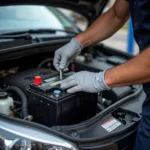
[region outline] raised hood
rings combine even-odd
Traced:
[[[57,7],[66,8],[77,12],[83,15],[88,19],[90,25],[99,15],[100,15],[103,10],[105,6],[109,0],[20,0],[1,0],[0,3],[0,5],[18,5],[31,4],[44,5],[48,5]]]

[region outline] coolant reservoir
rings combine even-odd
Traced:
[[[8,96],[9,95],[5,92],[0,92],[0,113],[3,114],[11,116],[13,116],[13,111],[12,113],[11,108],[15,107],[14,106],[14,102],[12,98]]]

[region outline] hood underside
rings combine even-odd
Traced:
[[[59,7],[69,9],[77,12],[83,15],[88,19],[90,25],[99,15],[100,15],[106,5],[109,0],[20,0],[22,1],[18,0],[2,0],[0,3],[1,6],[6,5],[25,5],[29,4],[29,5],[33,4],[40,5],[49,5],[55,7]]]

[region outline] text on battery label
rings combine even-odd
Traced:
[[[109,132],[113,131],[115,129],[121,125],[121,123],[115,119],[113,118],[109,120],[105,123],[101,125],[101,126]]]

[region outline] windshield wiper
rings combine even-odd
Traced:
[[[5,39],[3,38],[11,39],[15,39],[24,38],[31,39],[29,38],[33,39],[32,38],[31,34],[45,34],[43,33],[48,34],[53,34],[57,32],[62,32],[70,34],[77,34],[78,32],[68,30],[54,29],[32,29],[28,30],[25,30],[11,31],[0,34],[0,39]]]
[[[25,33],[23,34],[15,34],[17,35],[13,34],[15,35],[9,34],[11,35],[7,34],[0,35],[0,39],[22,39],[20,38],[27,39],[32,39],[32,37],[30,33]]]

